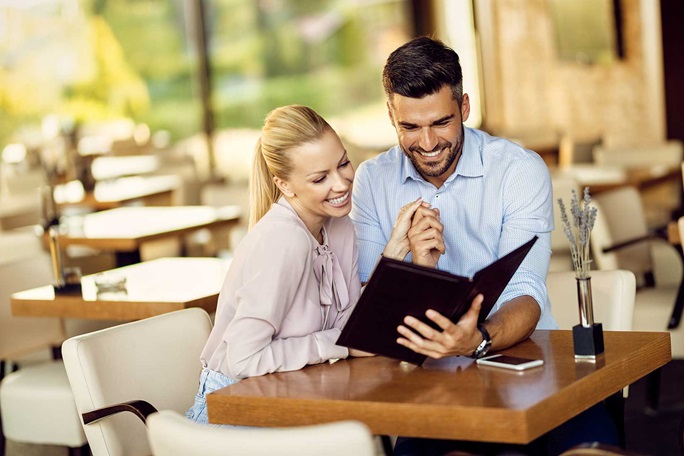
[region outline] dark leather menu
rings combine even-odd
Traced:
[[[472,278],[458,276],[447,272],[382,257],[373,272],[366,287],[335,344],[422,365],[426,357],[398,344],[396,340],[400,335],[396,329],[403,321],[404,317],[410,315],[438,329],[440,329],[424,315],[427,309],[433,309],[455,322],[468,310],[472,301],[477,294],[482,293],[484,298],[479,316],[480,322],[484,321],[515,272],[538,238],[534,236],[531,240],[477,272]]]

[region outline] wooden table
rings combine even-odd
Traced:
[[[293,426],[353,419],[362,421],[376,434],[525,444],[529,442],[665,364],[671,359],[669,333],[605,332],[605,354],[594,363],[574,361],[571,331],[535,331],[531,338],[504,352],[511,355],[544,359],[545,366],[521,373],[477,365],[469,358],[457,357],[427,362],[422,368],[382,357],[352,359],[306,367],[302,370],[250,378],[208,395],[209,422],[253,426]]]
[[[64,230],[60,227],[59,243],[61,247],[69,245],[83,245],[102,250],[114,251],[117,257],[117,265],[121,266],[140,262],[139,248],[146,242],[167,238],[177,238],[197,230],[206,228],[212,230],[229,229],[239,222],[241,211],[239,206],[226,206],[219,208],[204,206],[168,206],[164,207],[124,207],[68,218]]]
[[[80,181],[75,181],[55,187],[54,195],[56,204],[60,206],[85,206],[100,210],[110,209],[126,205],[139,203],[148,206],[168,206],[172,204],[173,193],[180,185],[181,181],[179,176],[147,176],[123,177],[109,181],[98,181],[93,191],[85,191]]]
[[[11,307],[13,316],[96,319],[125,321],[136,320],[191,307],[200,307],[209,312],[215,311],[219,292],[231,261],[214,258],[161,258],[104,272],[108,275],[117,274],[126,278],[126,292],[111,292],[98,294],[94,280],[97,274],[82,277],[82,294],[55,294],[51,285],[20,292],[11,295]]]
[[[554,173],[571,176],[577,181],[580,188],[589,187],[592,195],[626,186],[633,186],[640,190],[645,190],[666,183],[672,183],[681,182],[682,172],[680,165],[657,165],[646,167],[630,167],[587,165],[578,164],[554,169]]]

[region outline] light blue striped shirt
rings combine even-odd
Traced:
[[[362,283],[367,281],[389,239],[397,215],[401,207],[419,197],[439,209],[447,253],[440,258],[436,268],[470,278],[479,270],[528,241],[536,234],[539,238],[496,303],[492,313],[512,299],[524,295],[532,296],[540,304],[541,316],[536,329],[553,329],[557,327],[550,310],[545,284],[551,252],[550,245],[550,234],[553,228],[552,188],[548,168],[539,155],[507,140],[491,136],[479,130],[464,127],[464,150],[453,173],[439,189],[422,178],[398,145],[360,165],[354,181],[352,218],[357,232],[359,256],[359,272]]]

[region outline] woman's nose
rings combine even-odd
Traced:
[[[344,176],[340,173],[336,173],[335,176],[333,184],[333,190],[335,191],[342,192],[346,191],[349,187],[350,182],[349,179]]]

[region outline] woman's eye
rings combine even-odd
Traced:
[[[313,181],[313,183],[317,184],[321,183],[325,180],[326,176],[324,176],[320,178]]]
[[[341,168],[343,168],[349,165],[350,163],[350,161],[348,160],[338,166]]]

